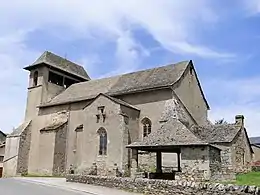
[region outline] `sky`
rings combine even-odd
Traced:
[[[245,115],[245,123],[249,136],[260,136],[260,130],[258,126],[260,118],[260,68],[258,64],[260,60],[260,0],[231,0],[227,1],[211,0],[115,0],[97,0],[93,1],[87,0],[34,0],[12,1],[0,0],[0,27],[0,87],[1,91],[0,100],[0,129],[8,134],[23,121],[26,103],[28,82],[28,73],[22,68],[33,63],[44,51],[48,50],[68,59],[83,65],[92,79],[105,77],[159,66],[192,59],[206,97],[211,108],[209,112],[209,118],[212,122],[223,118],[229,122],[234,122],[236,114],[241,114]]]

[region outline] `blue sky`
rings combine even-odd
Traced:
[[[70,0],[42,1],[25,0],[21,2],[2,1],[0,9],[0,23],[1,27],[0,36],[0,66],[2,70],[0,74],[0,87],[2,92],[0,98],[0,129],[5,132],[9,132],[23,121],[26,102],[28,73],[21,68],[32,63],[43,51],[48,50],[83,65],[92,78],[99,78],[149,68],[185,60],[193,60],[196,69],[207,99],[211,107],[209,117],[212,121],[223,118],[230,122],[234,122],[235,114],[241,114],[245,115],[248,132],[250,136],[260,135],[258,124],[260,117],[260,68],[258,64],[260,60],[260,0],[232,0],[228,1],[210,0],[159,0],[127,0],[123,1],[117,0],[106,1],[102,0],[91,1],[87,0]]]

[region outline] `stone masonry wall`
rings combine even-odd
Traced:
[[[177,173],[177,175],[176,179],[187,179],[190,181],[195,181],[210,180],[209,159],[209,150],[207,146],[197,147],[188,146],[186,147],[182,147],[181,150],[181,167],[182,171],[181,173]]]
[[[29,125],[22,133],[20,137],[19,148],[18,156],[17,169],[17,174],[27,174],[28,172],[28,164],[30,148],[31,138],[31,126]]]
[[[251,170],[251,166],[250,165],[252,161],[252,157],[249,147],[250,149],[250,147],[246,141],[246,137],[245,132],[244,130],[241,130],[235,139],[232,144],[232,154],[234,170],[237,173],[247,172]]]
[[[236,186],[231,184],[227,185],[216,183],[207,183],[187,181],[167,180],[153,180],[137,178],[136,179],[132,178],[107,177],[81,175],[67,175],[66,180],[68,182],[75,182],[89,184],[97,185],[111,188],[115,188],[130,191],[152,195],[195,195],[193,194],[200,195],[242,195],[253,194],[257,195],[260,194],[260,189],[255,186]]]
[[[63,175],[66,171],[66,142],[67,128],[67,124],[64,124],[64,125],[60,127],[56,133],[55,137],[55,141],[54,158],[53,171],[53,175]]]

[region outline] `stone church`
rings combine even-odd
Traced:
[[[245,171],[249,170],[252,157],[252,152],[244,124],[244,119],[243,115],[238,115],[234,124],[226,124],[214,125],[209,122],[207,114],[210,108],[204,94],[192,61],[185,61],[174,64],[106,78],[92,80],[85,71],[83,67],[50,52],[46,51],[32,64],[23,69],[29,71],[29,82],[26,108],[24,122],[7,136],[4,163],[4,176],[11,176],[25,174],[52,175],[63,175],[72,169],[77,173],[104,175],[112,175],[116,172],[120,175],[133,175],[139,172],[152,171],[154,165],[155,172],[162,172],[171,167],[172,171],[176,167],[175,171],[179,177],[198,177],[204,179],[208,179],[235,172]]]

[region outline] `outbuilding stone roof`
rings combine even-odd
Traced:
[[[241,129],[241,126],[234,124],[224,124],[210,125],[210,124],[206,126],[200,126],[194,125],[190,128],[193,133],[199,138],[208,142],[209,143],[219,143],[228,142],[226,143],[232,142],[235,137]]]
[[[177,119],[173,118],[163,124],[159,129],[154,131],[146,137],[145,137],[143,141],[131,143],[128,147],[136,147],[155,146],[174,146],[195,145],[207,145],[209,144],[204,141],[203,141],[197,137],[181,122]]]
[[[23,69],[30,70],[36,66],[42,64],[46,64],[53,67],[64,71],[82,78],[86,80],[90,80],[90,78],[86,72],[83,67],[75,63],[70,61],[55,54],[48,51],[45,51],[33,64],[26,67]]]
[[[159,88],[168,87],[172,85],[178,81],[181,77],[191,61],[184,61],[178,63],[160,67],[151,69],[144,70],[136,72],[120,75],[112,77],[94,80],[78,83],[71,86],[63,92],[44,105],[41,105],[41,107],[49,106],[68,103],[73,102],[84,100],[91,99],[102,93],[113,96],[118,95],[146,90],[149,90]]]

